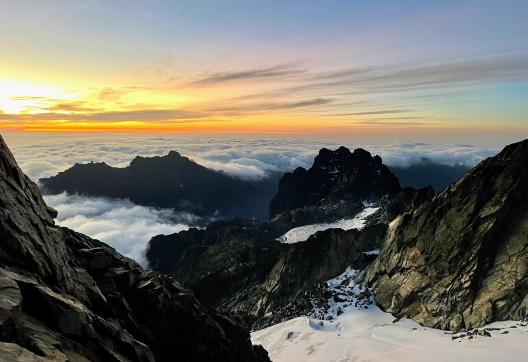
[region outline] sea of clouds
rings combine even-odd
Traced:
[[[136,156],[156,156],[166,154],[171,150],[175,150],[205,166],[247,179],[264,178],[268,172],[290,171],[299,166],[309,167],[320,148],[325,147],[334,149],[341,145],[351,148],[363,147],[374,154],[379,154],[387,165],[407,166],[426,158],[435,162],[452,165],[459,164],[471,166],[485,158],[496,154],[498,150],[466,145],[438,145],[414,142],[401,142],[382,145],[348,144],[310,139],[227,137],[141,136],[94,135],[75,135],[5,134],[4,137],[23,171],[35,181],[43,177],[49,177],[67,169],[76,163],[97,162],[103,161],[113,166],[124,167]],[[146,266],[145,252],[148,241],[153,235],[174,233],[200,224],[199,218],[179,210],[163,210],[135,205],[127,200],[113,200],[62,194],[58,195],[46,195],[45,200],[52,207],[58,210],[57,223],[83,233],[107,243],[126,255]]]

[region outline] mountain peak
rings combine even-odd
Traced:
[[[172,158],[181,158],[182,156],[179,152],[172,150],[167,154],[167,157]]]
[[[281,180],[279,184],[279,190],[275,198],[271,201],[270,210],[272,217],[280,213],[308,206],[316,205],[324,200],[329,201],[345,200],[350,201],[373,201],[387,195],[396,194],[401,188],[397,178],[383,163],[379,156],[372,156],[368,151],[359,148],[352,151],[342,146],[333,151],[325,148],[321,149],[315,159],[312,167],[308,170],[303,171],[298,169],[292,173],[287,173]]]

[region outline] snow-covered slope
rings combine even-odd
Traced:
[[[365,225],[367,217],[375,213],[380,208],[374,207],[370,204],[366,204],[366,207],[352,219],[344,219],[331,223],[322,223],[306,225],[291,229],[283,235],[277,239],[283,243],[295,243],[307,240],[312,235],[319,231],[333,228],[337,228],[345,230],[358,229],[362,229]]]
[[[523,360],[528,353],[528,324],[519,322],[497,322],[478,330],[456,334],[435,329],[425,328],[410,320],[397,320],[391,315],[382,311],[376,306],[370,293],[357,283],[360,273],[348,268],[343,274],[327,282],[330,297],[326,305],[315,307],[310,316],[296,318],[252,333],[252,343],[263,345],[269,353],[272,361],[279,362],[301,361],[305,362],[358,361],[499,361],[503,362]]]

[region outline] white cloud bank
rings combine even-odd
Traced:
[[[171,210],[160,210],[136,205],[127,200],[109,200],[102,198],[71,196],[64,193],[57,195],[45,195],[45,202],[59,212],[56,221],[59,225],[67,227],[109,244],[125,256],[130,257],[146,267],[145,251],[148,242],[152,236],[160,234],[170,234],[188,229],[190,224],[195,220],[191,214],[180,214],[180,222],[176,221],[175,216]]]
[[[166,154],[173,149],[205,166],[245,178],[261,178],[268,172],[279,171],[283,172],[290,171],[299,166],[309,167],[320,148],[325,147],[333,149],[343,145],[352,149],[359,147],[365,148],[373,154],[379,154],[387,165],[405,166],[424,158],[450,165],[458,164],[473,165],[485,158],[498,153],[496,149],[485,149],[470,145],[450,144],[438,145],[414,142],[400,142],[384,145],[343,143],[296,139],[267,139],[249,138],[162,136],[70,135],[44,135],[6,134],[5,138],[21,167],[33,180],[51,176],[70,167],[76,163],[86,163],[92,161],[103,161],[113,166],[124,167],[136,156],[157,156]]]

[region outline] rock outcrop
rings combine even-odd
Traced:
[[[220,310],[238,315],[253,330],[300,315],[310,308],[309,295],[318,284],[335,276],[351,265],[363,269],[372,259],[362,252],[378,248],[385,235],[386,225],[380,224],[369,226],[364,231],[333,229],[318,232],[306,241],[294,244],[282,244],[275,239],[278,235],[273,223],[238,221],[214,223],[204,230],[192,229],[171,235],[159,235],[150,240],[147,258],[154,269],[174,276],[194,291],[200,300]]]
[[[58,175],[40,180],[44,192],[54,194],[64,192],[89,196],[99,196],[111,198],[129,199],[137,204],[165,208],[172,208],[207,217],[213,216],[258,218],[267,219],[269,202],[277,189],[277,183],[281,174],[271,174],[260,180],[244,180],[204,167],[172,150],[167,155],[159,157],[137,157],[125,168],[112,167],[104,163],[77,164]]]
[[[252,347],[248,332],[226,316],[203,307],[190,291],[171,278],[155,272],[146,272],[133,261],[122,256],[106,245],[74,231],[56,226],[53,221],[54,211],[46,206],[35,184],[22,173],[4,142],[0,136],[0,351],[1,359],[33,361],[268,361],[267,353],[260,347]]]
[[[231,221],[221,221],[210,224],[206,229],[193,229],[170,235],[157,235],[150,240],[146,255],[150,266],[154,269],[170,275],[181,281],[188,287],[192,289],[199,299],[203,302],[216,307],[220,307],[242,291],[263,282],[278,259],[282,250],[285,246],[275,239],[280,233],[276,232],[271,224],[245,220],[235,220]]]
[[[367,280],[375,293],[377,302],[386,310],[400,317],[409,317],[424,325],[457,331],[466,328],[475,328],[496,320],[521,319],[528,317],[528,140],[507,146],[498,156],[484,160],[459,181],[413,211],[400,216],[391,224],[386,242],[378,258],[368,271]]]
[[[293,173],[288,173],[280,180],[278,193],[271,202],[270,207],[271,218],[276,218],[279,214],[307,207],[327,207],[336,203],[359,203],[363,201],[375,201],[385,196],[395,194],[400,191],[400,185],[396,177],[382,162],[379,156],[372,157],[370,153],[362,149],[357,149],[351,152],[346,147],[341,147],[336,150],[321,149],[311,168],[307,170],[301,167],[297,168]]]

